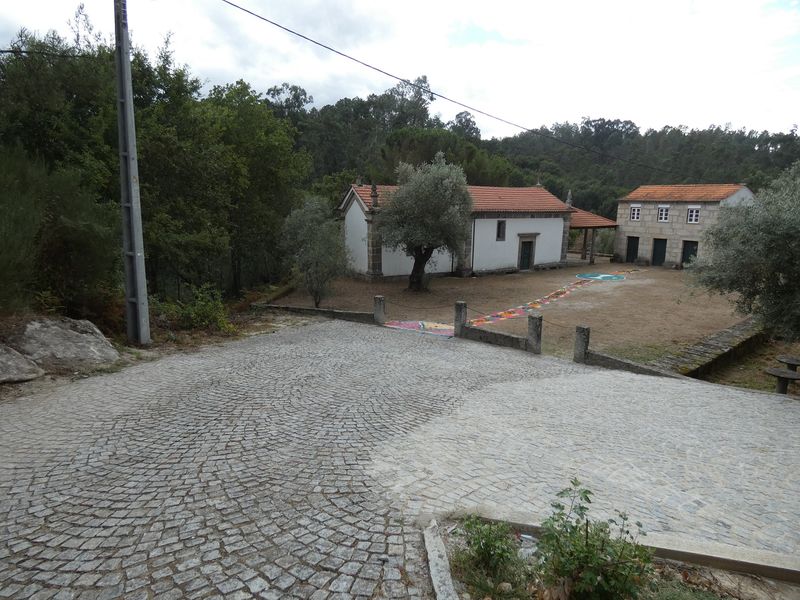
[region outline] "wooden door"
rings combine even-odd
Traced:
[[[651,264],[654,266],[661,266],[664,264],[665,260],[667,243],[667,239],[659,239],[657,238],[653,240],[653,247]]]
[[[638,256],[639,242],[639,237],[629,236],[628,235],[627,240],[626,257],[625,262],[629,263],[633,263],[637,260]]]
[[[532,265],[534,241],[524,240],[521,242],[519,262],[519,270],[529,270]]]

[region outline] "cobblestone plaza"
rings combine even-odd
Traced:
[[[786,397],[602,370],[482,344],[335,321],[320,322],[172,356],[66,384],[49,391],[0,401],[0,598],[283,598],[430,597],[420,525],[425,516],[473,509],[544,517],[553,494],[576,475],[595,491],[600,516],[612,507],[630,511],[649,531],[790,555],[800,550],[800,405]]]

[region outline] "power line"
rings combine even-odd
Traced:
[[[601,150],[559,138],[519,124],[459,101],[403,78],[352,56],[278,23],[235,3],[230,0],[221,0],[222,2],[247,14],[311,43],[367,68],[411,86],[421,91],[466,109],[540,137],[554,141],[576,149],[633,165],[672,174],[674,171],[643,163],[605,152]]]

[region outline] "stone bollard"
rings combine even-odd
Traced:
[[[374,298],[374,306],[373,310],[374,320],[376,324],[383,325],[387,320],[386,315],[385,300],[384,296],[380,295],[376,295]]]
[[[590,333],[590,327],[586,326],[578,325],[576,329],[574,348],[574,362],[586,364],[589,345]]]
[[[541,314],[537,313],[528,313],[527,350],[535,354],[541,354],[542,342],[542,324],[543,318]]]
[[[455,337],[461,337],[463,327],[466,325],[467,319],[467,305],[465,301],[457,301],[455,304],[454,327],[454,333]]]

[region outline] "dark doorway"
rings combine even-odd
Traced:
[[[667,243],[667,239],[653,239],[653,247],[651,264],[654,266],[661,266],[664,264],[665,260]]]
[[[684,265],[690,262],[697,255],[698,247],[698,241],[683,241],[682,253],[681,262]]]
[[[524,240],[520,242],[519,270],[529,270],[531,267],[533,256],[533,241],[526,241]]]
[[[627,239],[626,257],[625,262],[632,263],[636,261],[638,257],[639,241],[639,237],[634,237],[628,236]]]

